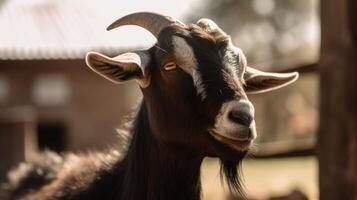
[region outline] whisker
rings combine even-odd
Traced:
[[[165,53],[169,53],[168,52],[159,46],[157,45],[154,46],[157,47],[157,48]]]

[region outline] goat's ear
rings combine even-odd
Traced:
[[[107,79],[115,83],[121,83],[131,79],[136,79],[142,88],[149,86],[150,82],[150,76],[149,72],[148,65],[150,61],[150,55],[145,51],[140,51],[133,53],[125,53],[112,58],[109,57],[96,52],[91,52],[87,53],[86,58],[86,64],[95,72]]]
[[[267,92],[273,90],[278,89],[296,81],[299,76],[300,75],[296,72],[288,73],[272,73],[260,71],[256,69],[249,67],[247,67],[245,72],[244,75],[245,85],[244,87],[247,94],[253,94]]]

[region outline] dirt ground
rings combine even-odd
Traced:
[[[296,189],[300,190],[307,195],[310,200],[317,200],[318,198],[317,181],[318,175],[316,158],[312,157],[304,157],[300,158],[269,159],[263,160],[245,160],[243,163],[243,172],[246,191],[249,198],[263,200],[273,196],[277,196],[287,194]],[[227,188],[221,186],[219,172],[219,163],[217,159],[208,158],[204,160],[202,167],[202,177],[203,199],[208,200],[226,199],[229,192]]]

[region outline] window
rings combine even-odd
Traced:
[[[33,100],[37,105],[44,106],[58,106],[67,104],[70,100],[71,93],[71,89],[70,84],[68,80],[64,75],[58,74],[45,74],[47,75],[42,75],[38,76],[34,83],[33,90]]]

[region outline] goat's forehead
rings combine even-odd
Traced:
[[[173,35],[172,40],[173,54],[176,59],[177,64],[185,71],[190,74],[196,69],[200,69],[198,70],[203,71],[209,66],[199,66],[200,60],[204,60],[208,63],[212,63],[211,67],[220,68],[224,69],[230,73],[233,72],[237,73],[237,75],[242,76],[246,67],[247,63],[246,58],[241,49],[235,46],[230,42],[229,42],[222,48],[216,46],[214,49],[205,48],[192,46],[184,37],[177,36]],[[196,45],[200,45],[198,42]],[[204,51],[206,52],[199,52]]]
[[[173,49],[173,53],[176,59],[177,64],[186,72],[191,74],[193,69],[197,69],[198,66],[197,59],[194,52],[193,47],[189,45],[187,41],[183,38],[178,36],[173,36],[172,39]]]
[[[199,96],[204,100],[207,96],[207,91],[208,87],[205,84],[207,77],[210,81],[215,80],[223,84],[221,85],[227,87],[226,81],[223,77],[227,78],[227,74],[229,74],[229,82],[239,85],[239,76],[243,71],[239,69],[241,64],[242,58],[245,62],[245,58],[240,57],[241,52],[240,49],[224,50],[220,51],[207,49],[198,48],[199,50],[204,51],[212,51],[213,54],[208,53],[207,55],[213,55],[208,57],[206,56],[201,56],[205,54],[196,55],[198,50],[187,41],[184,37],[176,36],[172,36],[173,54],[179,67],[187,73],[191,75],[196,89]],[[206,61],[203,67],[202,60]]]
[[[202,77],[198,68],[198,62],[193,49],[184,38],[177,36],[173,36],[172,40],[173,48],[173,52],[176,59],[176,61],[179,67],[187,73],[191,75],[198,95],[202,97],[200,98],[202,99],[206,98],[206,94],[205,87],[202,81]]]

